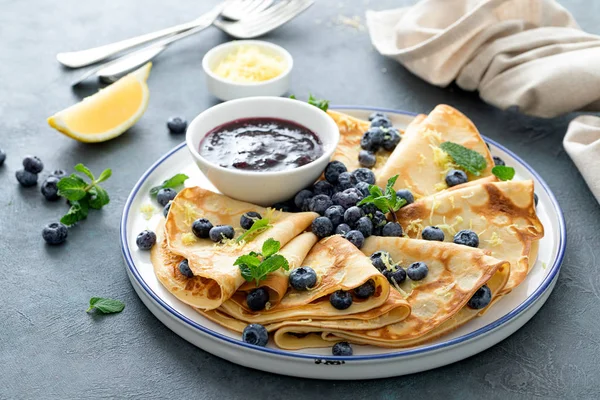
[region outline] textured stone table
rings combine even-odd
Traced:
[[[543,176],[557,196],[566,216],[569,238],[567,252],[558,283],[547,303],[526,326],[498,345],[465,361],[424,373],[377,381],[347,382],[312,381],[268,374],[234,365],[195,348],[162,325],[141,303],[128,281],[120,250],[118,224],[126,197],[136,180],[157,158],[184,139],[167,133],[165,122],[169,116],[182,115],[190,119],[217,101],[206,92],[200,65],[204,52],[228,38],[214,27],[173,46],[157,59],[149,80],[151,99],[147,112],[135,127],[118,139],[95,145],[80,144],[48,128],[45,118],[95,90],[94,86],[73,92],[68,83],[81,72],[62,69],[53,57],[57,52],[103,44],[178,23],[210,8],[208,2],[141,0],[76,1],[0,0],[0,145],[9,156],[0,175],[0,399],[34,398],[64,399],[108,397],[158,399],[170,397],[211,399],[250,398],[262,399],[297,398],[442,398],[527,399],[539,396],[545,398],[596,398],[600,397],[600,275],[598,271],[600,209],[560,143],[571,116],[549,120],[535,119],[497,110],[481,102],[477,95],[451,87],[443,89],[428,85],[374,51],[366,33],[336,22],[339,15],[362,17],[367,6],[382,10],[412,1],[319,1],[305,14],[265,38],[286,47],[296,59],[291,91],[304,97],[309,91],[336,104],[373,105],[426,113],[440,102],[455,106],[471,117],[481,132],[518,153]],[[42,158],[48,171],[58,168],[68,169],[82,161],[95,172],[110,166],[115,174],[105,185],[111,196],[111,204],[72,230],[65,246],[47,247],[41,237],[41,228],[64,213],[65,203],[47,203],[36,188],[25,189],[18,186],[14,177],[24,155],[32,153]],[[574,13],[584,30],[600,34],[600,1],[564,0],[563,4]],[[127,305],[122,314],[97,318],[84,313],[90,296],[109,296],[124,300]]]

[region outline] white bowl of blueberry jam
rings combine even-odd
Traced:
[[[312,184],[321,174],[330,160],[338,144],[340,136],[339,130],[333,119],[320,109],[301,101],[276,97],[250,97],[219,104],[204,111],[193,120],[187,130],[186,137],[187,146],[200,169],[220,192],[233,198],[265,206],[289,199],[302,189]]]

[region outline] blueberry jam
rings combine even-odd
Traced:
[[[209,132],[200,144],[200,154],[208,160],[225,168],[259,171],[278,171],[292,169],[309,163],[320,157],[323,153],[323,147],[319,138],[307,128],[288,120],[269,118],[248,118],[233,121],[220,126]]]

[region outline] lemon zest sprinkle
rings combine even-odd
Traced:
[[[487,240],[485,240],[490,246],[494,247],[498,246],[502,244],[504,240],[500,238],[497,232],[493,232],[491,237]]]
[[[189,232],[187,233],[182,234],[181,238],[181,242],[186,246],[189,246],[196,243],[197,239],[197,237],[192,233]]]
[[[156,212],[156,208],[151,204],[148,203],[141,206],[140,211],[143,215],[146,220],[150,220],[155,213]]]

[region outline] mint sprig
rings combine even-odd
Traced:
[[[249,229],[236,239],[236,244],[243,240],[248,242],[255,238],[258,234],[263,232],[272,227],[269,220],[266,218],[262,218],[254,221],[252,226]]]
[[[96,297],[92,297],[89,303],[89,307],[86,311],[88,313],[94,309],[98,311],[103,314],[119,313],[125,308],[125,304],[118,300],[107,298]]]
[[[242,277],[248,282],[256,281],[256,286],[259,286],[260,281],[265,280],[269,274],[281,268],[287,271],[289,270],[289,264],[285,257],[277,253],[280,249],[280,242],[269,237],[263,244],[261,253],[251,252],[249,254],[243,255],[237,258],[234,264],[239,267]]]
[[[481,172],[487,167],[487,163],[484,157],[479,153],[473,150],[467,148],[459,144],[451,142],[445,142],[440,145],[441,149],[449,155],[458,166],[476,176],[479,176]]]
[[[394,186],[399,175],[392,176],[394,177],[389,178],[385,189],[385,193],[382,192],[381,188],[375,185],[369,185],[369,191],[370,195],[362,199],[357,205],[359,206],[365,204],[374,204],[379,210],[385,214],[390,213],[394,222],[396,222],[396,217],[395,212],[408,203],[404,198],[398,198]]]
[[[492,168],[492,173],[498,178],[503,181],[511,180],[514,178],[515,174],[515,169],[512,167],[500,165],[499,165]]]
[[[108,192],[98,184],[110,178],[112,174],[111,169],[106,169],[96,178],[90,170],[84,165],[80,163],[73,168],[78,172],[91,180],[91,182],[87,182],[84,178],[74,173],[69,176],[63,178],[57,183],[58,191],[58,195],[68,200],[71,206],[68,212],[61,218],[61,222],[66,225],[72,225],[81,220],[87,217],[89,209],[99,209],[110,203]]]
[[[155,186],[150,189],[150,194],[153,198],[158,194],[159,190],[165,188],[177,188],[183,185],[184,183],[189,177],[183,173],[179,173],[168,179],[164,181],[161,185]]]
[[[328,110],[329,104],[329,100],[322,99],[318,99],[311,94],[309,94],[309,97],[307,101],[308,104],[315,106],[325,112]],[[293,99],[297,99],[295,95],[291,95],[290,98]]]

